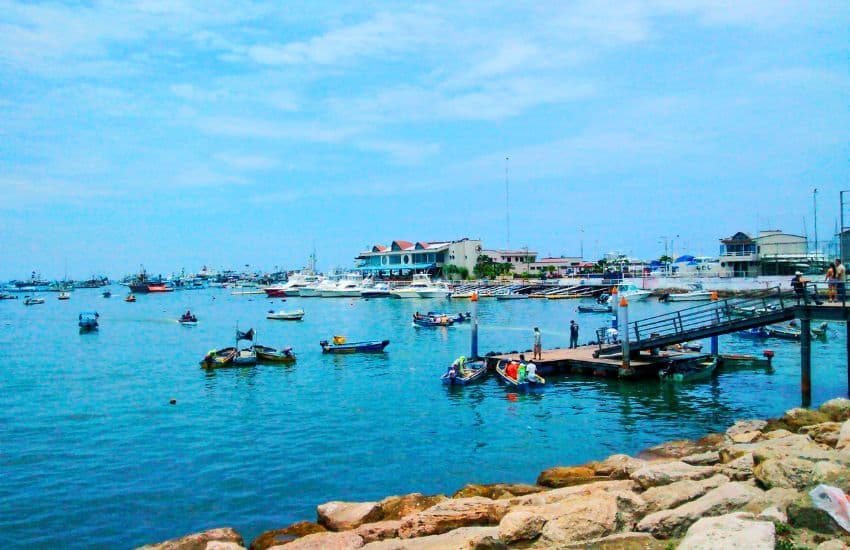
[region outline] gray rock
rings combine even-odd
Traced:
[[[746,504],[764,494],[762,490],[740,482],[731,482],[710,491],[701,497],[671,510],[663,510],[647,515],[637,524],[637,530],[651,533],[655,536],[661,538],[675,537],[683,535],[688,528],[700,518],[725,514],[745,506]]]
[[[691,455],[682,458],[682,462],[684,462],[691,465],[700,466],[714,465],[720,462],[720,453],[717,451],[708,451],[708,452]]]
[[[470,498],[452,499],[441,502],[423,511],[409,515],[403,518],[398,530],[399,538],[414,538],[444,533],[461,527],[494,525],[498,524],[508,511],[509,505],[507,500],[494,500],[481,497],[468,497]]]
[[[333,531],[342,531],[354,529],[363,524],[381,520],[383,515],[378,502],[353,502],[333,501],[317,506],[318,523]]]
[[[783,512],[776,506],[772,506],[762,511],[757,517],[758,520],[783,523],[787,523],[788,519],[787,514]]]
[[[833,540],[826,541],[820,544],[816,548],[816,550],[847,550],[847,545],[843,541],[836,539],[831,539]]]
[[[208,530],[203,532],[192,534],[179,538],[140,547],[138,550],[204,550],[209,542],[231,542],[241,546],[245,545],[241,535],[231,528],[227,527]]]
[[[630,550],[660,547],[659,542],[647,533],[633,532],[625,532],[623,533],[618,533],[605,537],[578,542],[567,543],[558,547],[561,550],[585,550],[589,549],[598,550]],[[534,546],[536,547],[545,548],[547,546]]]
[[[850,420],[846,420],[842,425],[840,429],[835,448],[840,450],[850,446]]]
[[[731,437],[735,435],[757,431],[762,432],[767,425],[767,421],[756,419],[750,420],[740,420],[736,422],[730,428],[726,430],[726,435]]]
[[[441,534],[409,539],[391,539],[370,543],[363,546],[363,550],[444,550],[449,549],[500,550],[508,547],[498,539],[498,527],[463,527]],[[280,550],[287,550],[285,546]]]
[[[715,517],[706,517],[698,520],[689,528],[685,537],[678,546],[678,550],[711,550],[722,549],[773,550],[775,545],[775,528],[772,522],[754,520],[752,514],[742,513],[736,513]]]
[[[363,539],[351,531],[345,531],[343,532],[329,532],[310,534],[285,544],[271,547],[269,550],[350,550],[361,548],[364,544]]]
[[[754,459],[752,453],[744,453],[744,454],[724,464],[716,465],[714,467],[717,472],[728,477],[733,480],[740,481],[746,480],[753,477]]]
[[[754,475],[765,488],[782,487],[801,490],[814,485],[823,480],[831,474],[837,474],[843,470],[842,466],[829,462],[817,462],[796,458],[785,458],[781,459],[768,459],[755,466]]]
[[[648,512],[670,509],[700,497],[710,490],[729,482],[729,478],[719,474],[703,480],[685,480],[658,487],[652,487],[641,494],[641,498],[646,502]]]
[[[632,473],[646,465],[646,461],[623,454],[617,454],[609,457],[600,463],[595,468],[595,474],[601,476],[608,476],[613,479],[628,479]]]
[[[830,417],[832,421],[842,422],[850,418],[850,399],[842,398],[834,398],[822,404],[818,410]]]
[[[618,529],[618,514],[617,499],[611,495],[600,492],[595,492],[583,497],[560,501],[545,507],[541,512],[547,520],[541,532],[540,542],[545,545],[555,546],[565,543],[585,540],[602,537],[612,534]]]
[[[364,524],[356,528],[354,532],[362,538],[365,543],[398,537],[398,530],[401,524],[401,520],[383,520],[378,522]]]
[[[519,510],[510,512],[503,517],[499,525],[499,538],[506,543],[511,543],[522,540],[534,540],[539,534],[547,520],[541,515],[525,510]]]
[[[807,435],[814,441],[819,444],[833,447],[837,444],[842,423],[838,422],[826,422],[824,423],[806,426],[800,429],[800,433]]]
[[[651,463],[633,472],[630,477],[644,488],[648,488],[663,485],[667,485],[674,482],[688,479],[693,480],[703,479],[711,476],[716,473],[711,467],[701,466],[692,466],[680,461],[675,462],[657,463]]]
[[[596,482],[584,485],[561,488],[512,498],[507,501],[511,507],[522,506],[541,506],[563,500],[572,498],[578,495],[586,495],[595,492],[602,492],[613,493],[623,491],[635,491],[639,486],[634,482],[630,480],[617,480],[615,481],[606,481]]]
[[[237,543],[233,542],[211,541],[206,544],[203,550],[245,550],[245,547]]]

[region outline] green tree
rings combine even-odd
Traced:
[[[495,278],[495,273],[494,262],[492,258],[485,254],[479,256],[473,269],[473,273],[479,278]]]

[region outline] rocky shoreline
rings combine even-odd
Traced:
[[[850,400],[836,397],[816,409],[790,409],[780,419],[738,421],[723,434],[709,434],[698,441],[676,440],[653,447],[635,457],[620,455],[578,466],[553,467],[540,473],[535,485],[513,483],[466,486],[451,496],[412,494],[370,502],[330,502],[317,506],[317,522],[305,521],[258,535],[247,547],[251,550],[357,549],[372,550],[422,549],[587,548],[614,550],[649,549],[800,549],[835,550],[849,548],[850,536],[828,513],[814,506],[808,491],[822,483],[847,491],[850,486]],[[242,535],[230,528],[219,528],[140,548],[147,550],[240,550],[246,548]]]

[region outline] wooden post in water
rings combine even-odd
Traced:
[[[633,373],[630,365],[630,356],[629,341],[630,337],[628,315],[628,303],[626,297],[622,296],[619,301],[619,313],[622,323],[623,330],[620,331],[622,351],[622,361],[620,373],[622,375],[629,375]]]
[[[717,357],[719,354],[719,337],[716,335],[710,337],[711,355]],[[712,291],[710,296],[711,302],[716,302],[718,299],[718,295],[716,291]]]
[[[801,323],[801,381],[802,407],[808,407],[811,403],[811,323],[809,318],[805,317],[800,319]]]
[[[478,297],[477,292],[474,292],[470,298],[472,311],[471,312],[472,319],[471,320],[471,343],[470,356],[472,360],[478,359],[478,326],[477,309]]]

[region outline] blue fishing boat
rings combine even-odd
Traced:
[[[524,391],[531,389],[539,388],[545,385],[545,379],[535,373],[527,376],[519,380],[519,369],[520,363],[516,361],[500,360],[496,367],[496,371],[500,378],[504,381],[513,389]]]
[[[80,312],[78,319],[78,325],[81,333],[84,332],[88,332],[98,330],[99,326],[99,314],[96,312]]]
[[[467,385],[480,380],[484,378],[487,370],[486,360],[475,360],[464,363],[463,374],[460,374],[458,369],[453,364],[441,377],[442,383],[448,385]]]
[[[471,314],[468,312],[451,313],[439,312],[428,312],[427,315],[437,317],[447,317],[455,323],[467,322],[471,320]]]
[[[375,341],[368,341],[347,343],[344,337],[338,336],[334,336],[332,345],[327,340],[320,341],[323,353],[343,354],[350,353],[378,353],[383,352],[385,347],[389,344],[389,340]]]
[[[443,315],[438,316],[429,314],[424,316],[420,314],[416,313],[413,316],[413,325],[419,327],[443,327],[452,326],[455,322],[447,316]]]
[[[758,340],[765,339],[770,336],[766,330],[762,327],[758,327],[747,330],[739,331],[734,334],[743,338]]]

